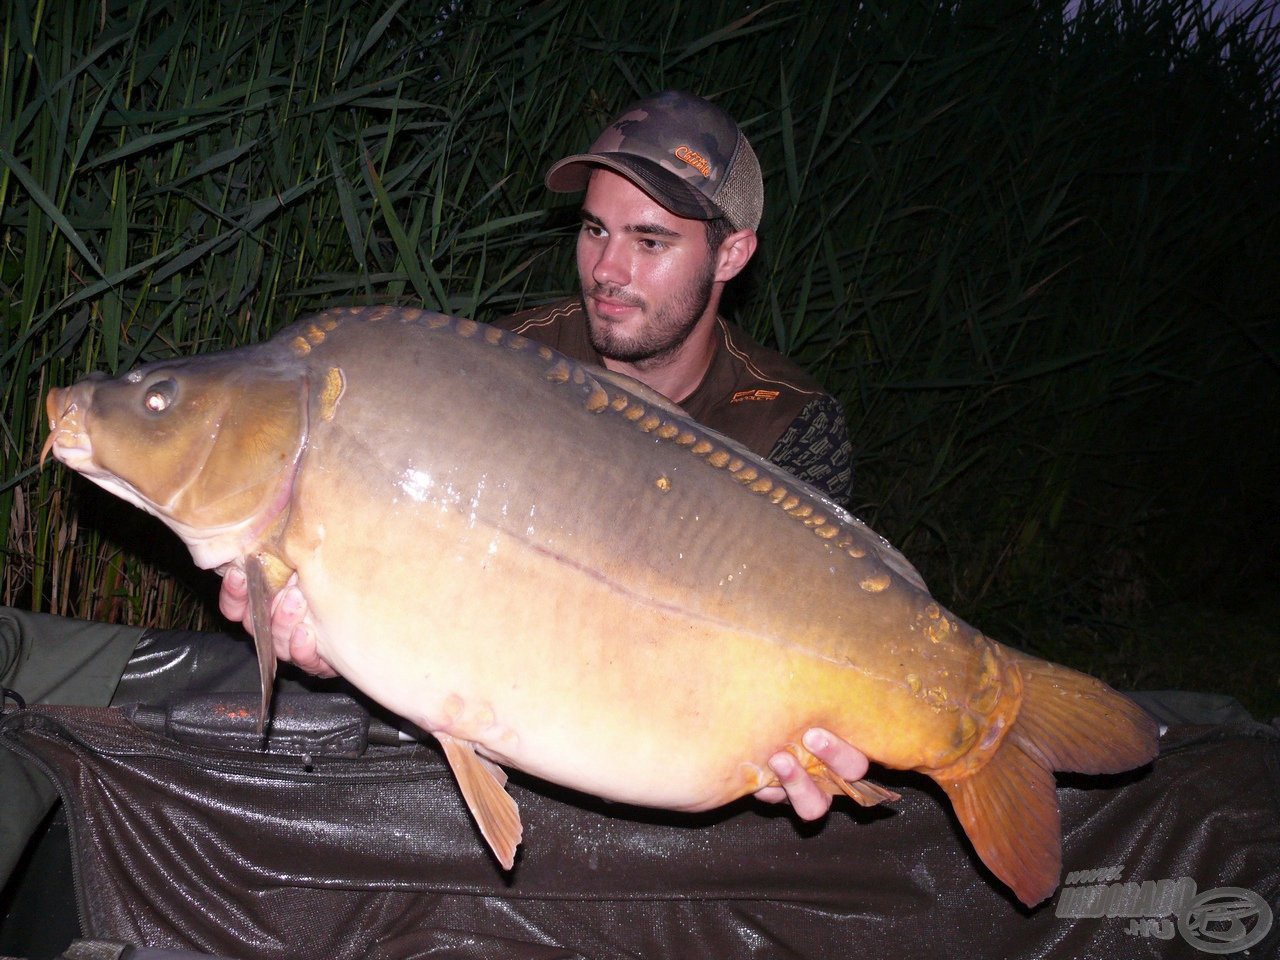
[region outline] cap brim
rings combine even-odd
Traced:
[[[651,160],[624,153],[599,153],[569,156],[553,164],[546,173],[545,184],[551,191],[567,193],[585,190],[593,168],[603,167],[620,174],[671,212],[690,219],[708,220],[726,216],[723,212],[703,194],[684,180]]]

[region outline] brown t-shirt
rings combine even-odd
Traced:
[[[851,449],[842,408],[816,381],[779,353],[759,345],[735,325],[717,317],[716,344],[709,369],[700,384],[679,404],[691,417],[733,439],[819,489],[842,505],[848,504],[852,474]],[[590,343],[584,308],[579,297],[556,302],[496,320],[495,325],[546,344],[576,360],[602,366],[602,359]]]

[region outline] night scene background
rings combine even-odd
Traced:
[[[1274,2],[1231,7],[1198,0],[1038,4],[1015,2],[543,2],[42,2],[11,0],[4,22],[0,86],[0,541],[4,550],[0,603],[115,623],[219,629],[215,576],[197,571],[176,536],[63,468],[38,471],[45,391],[96,370],[119,372],[146,360],[256,342],[303,314],[338,304],[396,303],[489,319],[573,289],[577,198],[547,193],[541,175],[551,160],[583,148],[628,101],[669,86],[712,97],[740,121],[762,161],[767,192],[759,253],[727,309],[747,329],[807,367],[845,403],[855,450],[854,510],[918,564],[938,599],[997,639],[1099,675],[1122,689],[1178,688],[1232,694],[1260,719],[1280,715],[1280,599],[1274,579],[1280,518],[1280,323],[1280,47]]]

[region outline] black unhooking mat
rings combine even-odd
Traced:
[[[154,948],[182,948],[229,958],[360,958],[747,957],[1178,958],[1246,951],[1249,957],[1277,956],[1280,928],[1271,918],[1280,892],[1280,731],[1259,723],[1172,727],[1162,739],[1160,756],[1148,770],[1117,778],[1061,781],[1065,886],[1034,912],[1019,907],[976,861],[939,793],[906,774],[881,777],[904,795],[891,812],[839,808],[819,826],[799,825],[787,809],[745,801],[708,816],[678,816],[613,806],[515,777],[511,786],[526,828],[514,872],[503,874],[479,838],[441,756],[432,747],[400,742],[396,730],[342,694],[288,694],[278,698],[266,752],[252,732],[254,695],[208,694],[124,707],[34,706],[8,710],[0,723],[0,744],[32,760],[54,780],[68,813],[82,932]]]

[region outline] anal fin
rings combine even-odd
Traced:
[[[847,780],[830,769],[824,762],[808,753],[793,746],[791,750],[817,785],[832,796],[846,796],[865,807],[872,807],[884,803],[890,803],[901,799],[901,795],[865,779],[854,781]]]
[[[436,738],[441,744],[464,799],[484,838],[505,870],[512,870],[516,850],[522,838],[522,825],[517,805],[505,789],[506,776],[496,765],[477,755],[471,743],[456,739],[446,734],[436,733]]]
[[[847,781],[827,769],[827,780],[835,789],[831,794],[836,795],[835,790],[865,807],[872,807],[884,803],[891,803],[902,799],[900,794],[876,784],[869,780]]]

